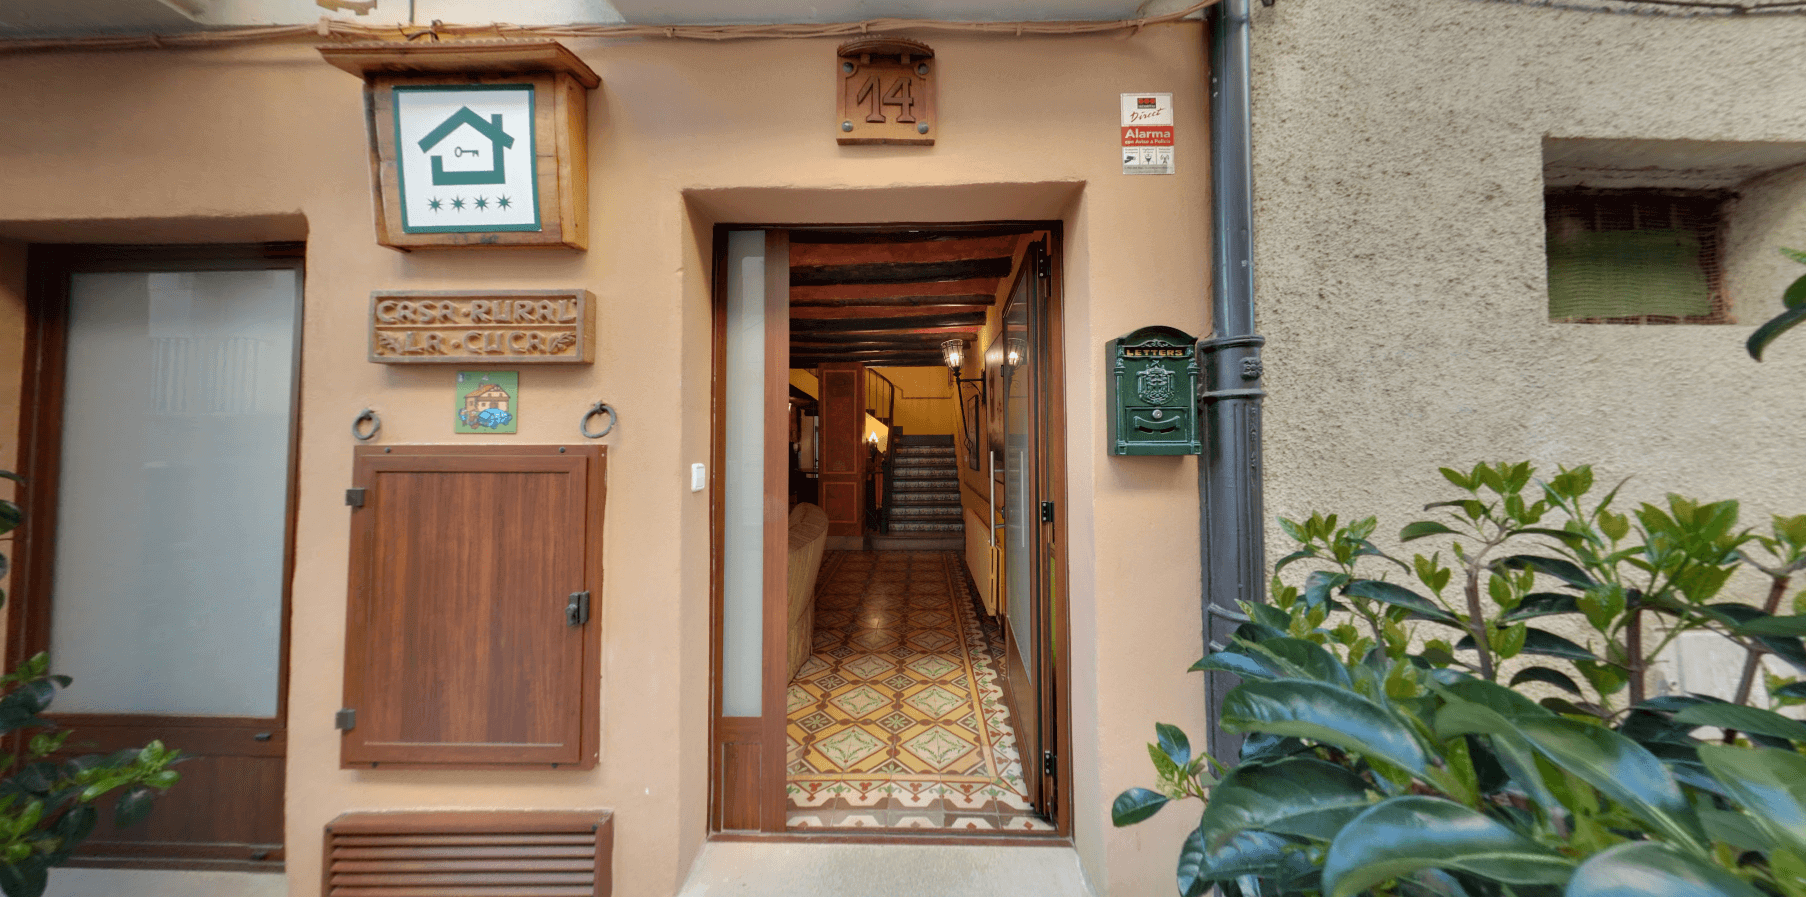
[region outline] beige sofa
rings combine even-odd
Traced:
[[[788,580],[788,654],[789,677],[793,679],[812,653],[813,631],[815,612],[815,589],[828,531],[828,517],[821,508],[813,504],[801,503],[792,509],[789,519]]]

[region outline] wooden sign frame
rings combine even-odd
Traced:
[[[554,40],[480,41],[421,44],[380,42],[322,46],[319,51],[328,63],[364,78],[377,242],[400,250],[473,246],[559,246],[586,250],[588,229],[587,134],[587,91],[600,85],[600,78],[572,52]],[[537,221],[523,224],[518,214],[508,225],[486,230],[475,224],[432,226],[409,221],[403,206],[408,197],[398,122],[398,91],[500,91],[516,97],[526,92],[531,113],[531,132],[514,136],[497,133],[488,148],[494,156],[503,148],[531,154],[532,195],[506,198],[523,210],[530,201],[537,210]],[[478,131],[490,127],[484,119],[461,110],[465,121]],[[491,196],[473,196],[470,202],[491,202]],[[502,166],[498,157],[494,166],[499,176]]]
[[[588,290],[465,291],[372,291],[368,321],[368,360],[373,363],[398,364],[518,365],[527,364],[588,364],[594,362],[594,300]]]

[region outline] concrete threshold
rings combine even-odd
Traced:
[[[1083,876],[1076,851],[1068,846],[1031,847],[974,845],[940,846],[897,844],[829,844],[786,842],[711,842],[705,845],[678,897],[894,897],[905,894],[915,897],[1096,897]]]

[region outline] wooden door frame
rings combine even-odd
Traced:
[[[50,594],[55,564],[71,275],[79,273],[293,269],[298,284],[287,455],[275,713],[272,717],[190,717],[156,714],[46,714],[51,720],[76,731],[154,725],[186,732],[204,744],[225,744],[235,729],[267,730],[268,737],[256,741],[258,755],[286,757],[290,673],[290,643],[301,427],[300,408],[304,372],[305,244],[297,241],[260,244],[177,244],[171,245],[37,244],[27,248],[26,328],[21,395],[28,404],[20,413],[18,471],[27,481],[18,491],[29,516],[18,532],[12,594],[5,607],[9,666],[50,648],[53,607]],[[196,870],[217,869],[281,869],[286,853],[281,845],[260,860],[240,860],[216,845],[124,845],[103,857],[77,855],[69,865]],[[282,805],[286,808],[286,771]]]
[[[724,841],[743,840],[1025,846],[1071,843],[1074,835],[1072,784],[1070,566],[1068,511],[1063,258],[1063,224],[1059,221],[1000,220],[961,223],[899,222],[879,225],[819,223],[793,224],[717,223],[712,232],[711,304],[710,615],[709,839]],[[788,269],[781,275],[766,266],[765,513],[761,717],[728,718],[721,715],[726,391],[726,257],[728,232],[765,231],[768,260],[780,245],[787,260],[790,231],[831,231],[879,233],[915,230],[969,233],[974,236],[1045,232],[1050,273],[1042,301],[1049,341],[1048,444],[1044,446],[1050,500],[1056,502],[1054,567],[1057,579],[1048,595],[1059,625],[1054,684],[1056,776],[1059,783],[1053,832],[1043,835],[893,831],[852,833],[833,830],[788,831],[785,819],[787,656],[787,465],[785,401],[788,395]],[[760,783],[750,783],[727,770],[728,747],[757,735],[760,747]],[[758,803],[761,818],[756,829],[725,830],[724,806],[733,791]]]

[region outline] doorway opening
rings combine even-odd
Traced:
[[[1018,836],[1069,835],[1066,789],[1064,530],[1058,510],[1064,499],[1056,223],[786,229],[723,226],[717,229],[715,512],[716,669],[714,818],[717,832]]]

